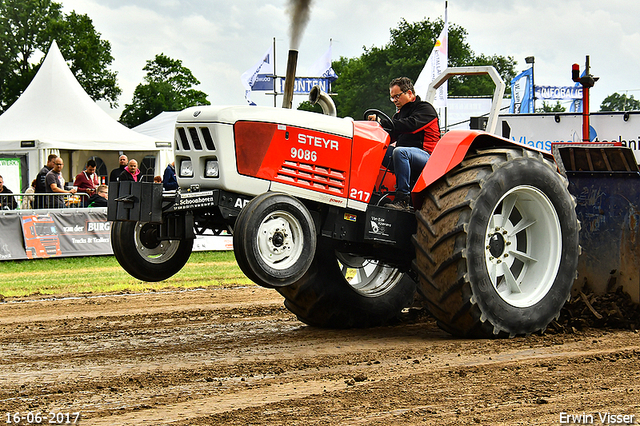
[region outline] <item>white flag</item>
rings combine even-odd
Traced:
[[[445,2],[445,18],[444,27],[434,46],[430,55],[414,86],[416,93],[424,100],[426,99],[427,91],[430,83],[448,67],[448,28],[446,4]],[[446,107],[447,97],[447,89],[448,85],[445,81],[437,90],[433,105],[435,107]]]
[[[252,90],[273,90],[273,76],[274,72],[273,57],[273,46],[271,46],[260,61],[242,74],[241,79],[242,83],[245,88],[245,98],[250,105],[257,105],[252,101],[250,99],[250,94]]]
[[[338,77],[335,72],[332,68],[331,60],[332,56],[332,49],[331,44],[328,50],[309,68],[308,73],[308,77],[318,77],[329,78],[330,82],[336,80]]]

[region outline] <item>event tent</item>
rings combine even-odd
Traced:
[[[0,158],[23,158],[22,162],[28,171],[21,170],[20,186],[24,189],[46,161],[46,156],[51,152],[60,153],[65,160],[67,179],[82,171],[87,158],[94,156],[104,158],[105,168],[117,168],[117,159],[120,152],[125,152],[131,159],[134,154],[140,158],[154,157],[155,172],[159,173],[167,164],[158,164],[168,156],[160,153],[171,150],[156,147],[156,139],[136,132],[122,125],[112,118],[95,102],[90,98],[78,82],[66,63],[55,41],[54,41],[39,70],[28,87],[20,97],[4,114],[0,115]]]
[[[177,117],[181,111],[164,111],[147,121],[131,129],[135,131],[153,138],[157,141],[161,141],[173,143],[174,139],[175,126]]]

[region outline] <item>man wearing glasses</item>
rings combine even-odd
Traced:
[[[61,173],[64,163],[61,157],[57,157],[53,164],[53,169],[47,173],[45,180],[46,184],[46,193],[67,194],[75,194],[77,189],[73,188],[68,190],[64,190],[64,179]],[[58,195],[56,196],[50,196],[48,208],[63,208],[65,203],[63,195]]]
[[[89,198],[88,202],[87,207],[107,207],[108,193],[108,185],[99,185],[97,188],[95,193]]]
[[[435,109],[429,102],[423,101],[415,93],[412,81],[406,77],[400,77],[392,80],[389,85],[390,99],[396,106],[396,112],[391,119],[392,125],[389,131],[393,144],[388,149],[384,159],[383,164],[396,174],[396,192],[394,202],[386,206],[399,210],[410,210],[410,183],[412,177],[416,177],[422,171],[441,136],[437,113]],[[375,116],[367,117],[371,120],[379,119]]]

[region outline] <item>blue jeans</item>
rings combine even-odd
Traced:
[[[383,160],[383,165],[396,174],[396,192],[403,195],[409,195],[411,190],[410,183],[413,178],[417,178],[422,171],[430,156],[430,154],[420,148],[412,147],[399,147],[389,146]]]

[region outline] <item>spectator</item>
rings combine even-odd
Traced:
[[[118,179],[120,175],[124,170],[126,167],[128,163],[128,157],[125,155],[121,155],[119,158],[119,167],[115,169],[112,170],[109,176],[109,182],[116,182]]]
[[[35,194],[43,194],[47,192],[46,177],[47,173],[54,167],[54,162],[59,157],[55,154],[50,154],[47,159],[47,163],[39,172],[36,177]],[[44,209],[48,207],[48,197],[44,195],[36,195],[34,201],[35,203],[34,208],[39,209]]]
[[[5,210],[13,210],[17,208],[17,203],[14,196],[10,196],[5,194],[14,194],[11,190],[4,185],[3,177],[0,175],[0,209]]]
[[[34,208],[34,195],[24,195],[22,199],[21,208],[23,210],[28,210]],[[33,194],[35,191],[35,187],[37,179],[35,179],[31,182],[31,186],[25,191],[25,194]]]
[[[175,162],[171,162],[166,168],[164,172],[163,181],[163,190],[177,190],[178,186],[175,169]]]
[[[96,168],[96,164],[95,160],[91,159],[87,161],[87,164],[85,170],[77,175],[74,181],[74,186],[77,187],[77,191],[87,193],[88,195],[82,197],[82,206],[86,206],[90,197],[95,193],[96,189],[99,185],[98,175],[95,172]]]
[[[89,198],[88,202],[87,207],[107,207],[108,195],[108,185],[99,185],[96,190],[94,194]]]
[[[154,177],[154,183],[162,183],[162,177],[158,175]]]
[[[54,167],[46,176],[47,193],[66,194],[75,194],[77,189],[65,190],[64,187],[64,179],[61,174],[64,163],[61,157],[57,157],[54,163]],[[49,208],[64,208],[64,196],[60,195],[55,196],[51,196],[49,202]]]
[[[128,164],[128,165],[122,172],[117,181],[133,181],[138,182],[140,171],[138,168],[138,164],[135,159],[131,159]]]

